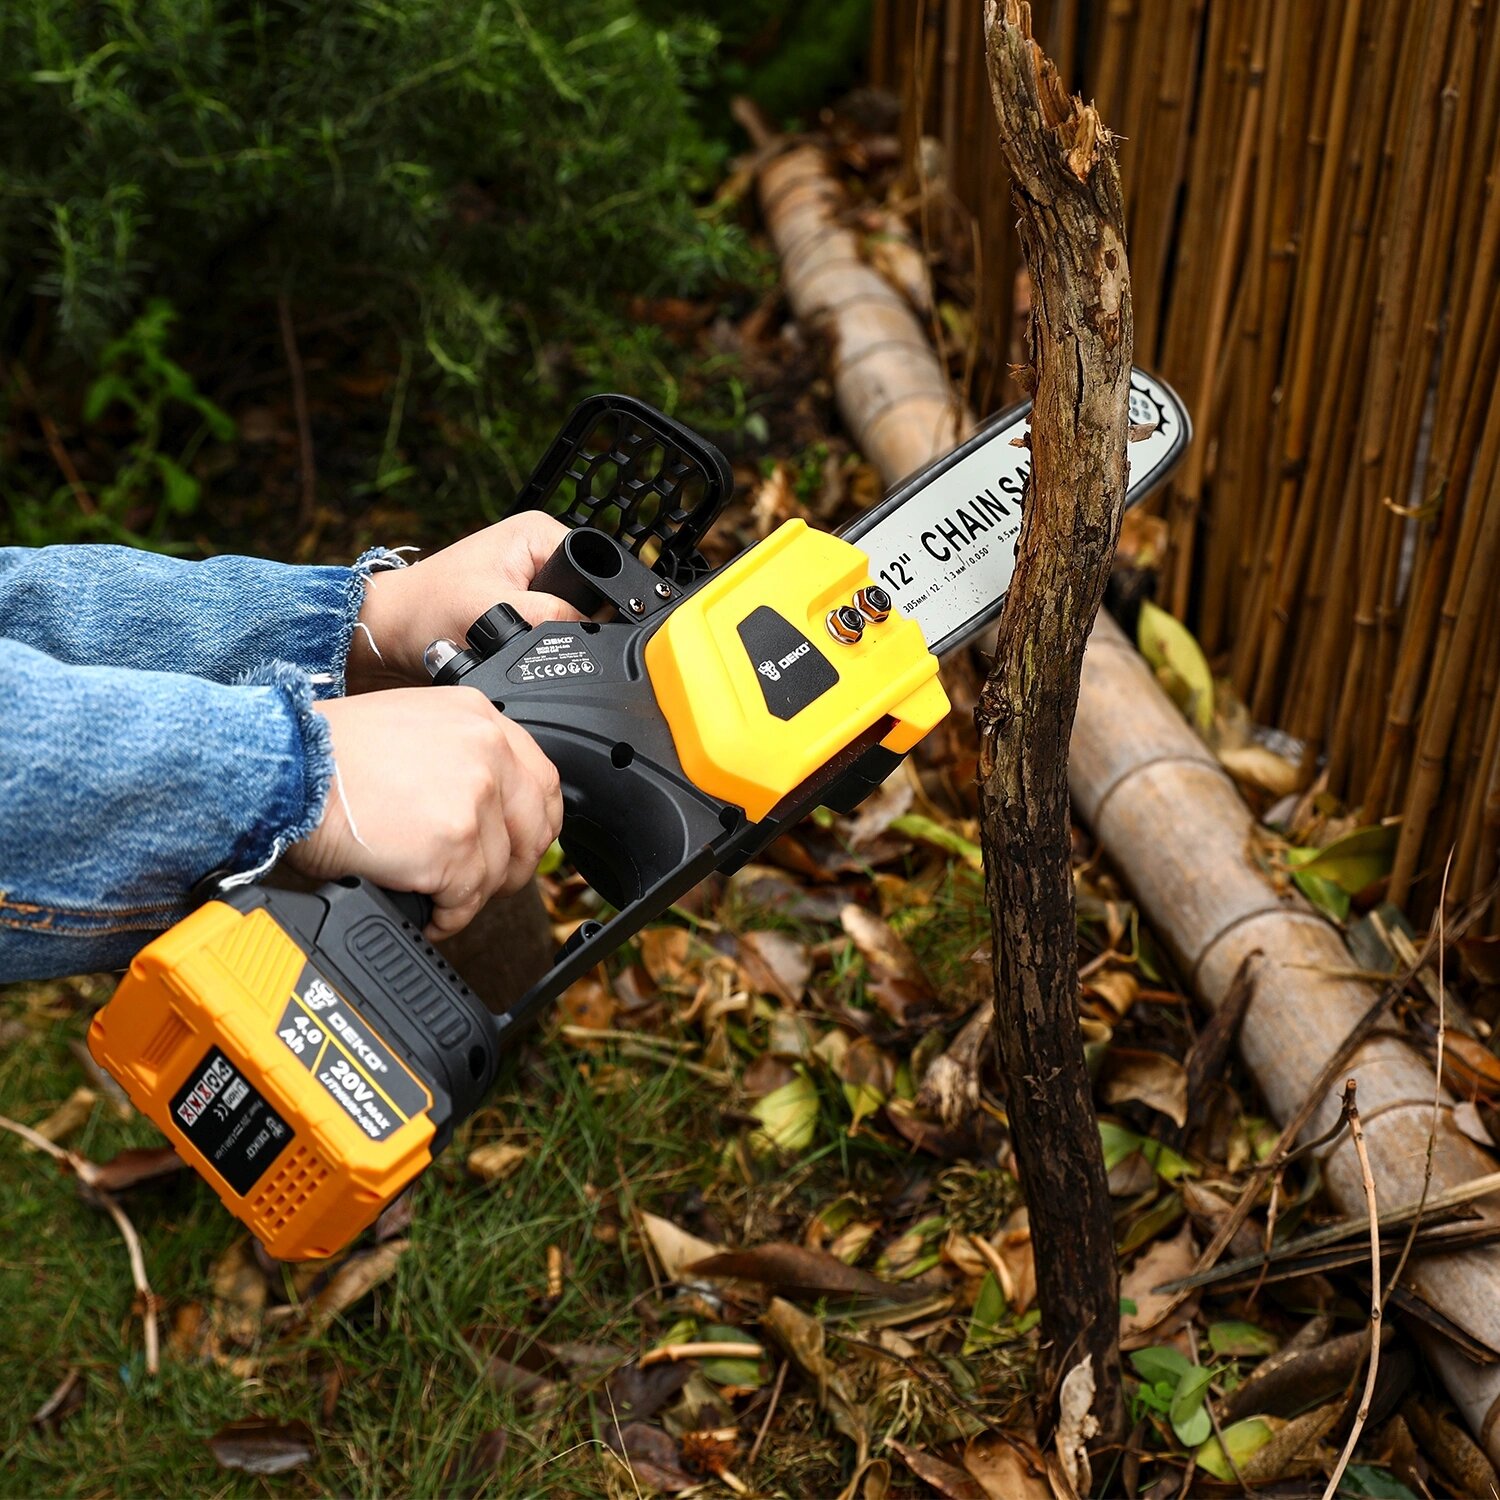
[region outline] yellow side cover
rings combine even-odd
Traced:
[[[916,623],[893,611],[887,620],[869,624],[858,642],[848,646],[830,638],[825,623],[829,611],[849,604],[855,592],[871,583],[867,555],[856,546],[792,519],[674,608],[647,644],[645,658],[656,697],[685,770],[700,789],[740,807],[756,822],[860,735],[885,718],[895,721],[879,743],[898,754],[909,750],[947,715],[949,702],[937,678],[938,664]],[[771,709],[772,698],[798,677],[809,679],[816,694],[803,704]],[[810,653],[833,667],[832,675]]]
[[[94,1058],[125,1087],[133,1103],[164,1132],[176,1150],[212,1184],[227,1207],[257,1235],[272,1256],[291,1261],[332,1254],[367,1225],[431,1160],[432,1121],[416,1111],[383,1140],[372,1140],[318,1080],[319,1071],[356,1080],[359,1058],[324,1017],[305,1011],[295,991],[307,960],[301,948],[264,909],[243,912],[211,900],[139,952],[110,1002],[95,1016],[87,1039]],[[293,1011],[301,1017],[305,1060],[277,1035],[278,1022]],[[410,1074],[417,1098],[432,1095]],[[381,1043],[361,1017],[365,1033]]]

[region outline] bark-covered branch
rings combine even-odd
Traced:
[[[1084,650],[1107,580],[1125,493],[1132,317],[1122,198],[1112,138],[1093,108],[1071,98],[1031,35],[1029,7],[1014,0],[986,0],[985,33],[992,90],[1033,290],[1030,347],[1035,403],[1031,423],[1032,464],[1014,579],[1000,622],[995,664],[976,711],[987,884],[994,937],[997,1039],[1015,1148],[1030,1211],[1042,1317],[1042,1426],[1051,1425],[1058,1383],[1083,1360],[1091,1359],[1101,1439],[1113,1439],[1121,1430],[1117,1265],[1107,1185],[1080,1033],[1067,762]]]

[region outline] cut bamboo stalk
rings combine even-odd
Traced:
[[[1073,739],[1070,783],[1074,804],[1133,888],[1143,913],[1202,999],[1212,1007],[1221,1004],[1243,959],[1259,949],[1254,996],[1240,1031],[1240,1048],[1274,1115],[1284,1120],[1296,1111],[1324,1062],[1376,997],[1371,985],[1345,978],[1351,959],[1338,933],[1297,896],[1274,890],[1251,856],[1256,825],[1231,781],[1160,690],[1146,665],[1113,622],[1101,617],[1088,652]],[[890,370],[862,385],[846,365],[833,369],[840,406],[867,455],[893,484],[924,456],[951,443],[953,408],[939,394],[941,370],[933,355],[925,365],[908,339],[871,351],[866,362],[885,366],[913,360],[927,372],[923,378]],[[1397,1037],[1377,1035],[1352,1058],[1380,1202],[1395,1208],[1419,1198],[1433,1091],[1430,1068]],[[1499,1247],[1419,1258],[1402,1279],[1455,1323],[1500,1348],[1500,1251]],[[788,216],[827,211],[838,195],[813,189],[812,173],[828,169],[822,154],[796,145],[761,168],[760,186],[770,232],[777,244],[808,242],[786,222]],[[1493,1459],[1500,1463],[1500,1365],[1480,1369],[1438,1347],[1432,1355],[1458,1406]],[[837,348],[869,346],[862,324],[873,309],[890,305],[850,256],[841,261],[856,290],[840,297],[825,274],[817,300],[800,294],[808,316],[829,322]],[[1446,1095],[1434,1141],[1434,1189],[1456,1186],[1492,1171],[1495,1164],[1454,1126]],[[1331,1197],[1345,1215],[1364,1211],[1358,1164],[1346,1139],[1325,1150],[1323,1168]],[[857,406],[873,388],[906,391],[902,422],[878,421]],[[1331,1092],[1305,1130],[1309,1140],[1337,1119],[1339,1098]],[[780,185],[800,173],[800,198]],[[915,431],[924,417],[936,423],[922,440]]]
[[[1145,663],[1112,621],[1100,619],[1086,661],[1069,774],[1075,809],[1090,824],[1138,897],[1143,913],[1209,1007],[1222,1003],[1241,961],[1259,949],[1255,994],[1240,1030],[1240,1050],[1277,1119],[1285,1119],[1301,1104],[1321,1065],[1377,996],[1373,986],[1346,978],[1350,957],[1338,933],[1296,896],[1276,893],[1250,858],[1255,823],[1232,783],[1159,689]],[[1396,1207],[1419,1198],[1432,1096],[1431,1068],[1397,1037],[1379,1037],[1357,1052],[1347,1071],[1357,1078],[1380,1203]],[[1500,1249],[1488,1248],[1413,1261],[1402,1280],[1461,1326],[1500,1348]],[[1500,1366],[1484,1369],[1442,1357],[1438,1363],[1454,1398],[1493,1459],[1500,1461]],[[1447,1097],[1434,1148],[1434,1191],[1457,1185],[1495,1169],[1493,1161],[1454,1127]],[[1325,1153],[1324,1170],[1330,1194],[1342,1212],[1356,1215],[1364,1205],[1358,1166],[1346,1137]],[[1310,1140],[1338,1119],[1338,1093],[1330,1091],[1304,1133]]]

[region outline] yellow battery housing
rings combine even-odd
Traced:
[[[375,1219],[383,1207],[430,1163],[432,1152],[431,1092],[404,1064],[365,1014],[318,976],[303,948],[265,909],[245,911],[211,900],[143,949],[89,1031],[90,1052],[277,1259],[295,1260],[332,1255]]]
[[[752,821],[761,822],[789,795],[867,730],[890,719],[879,744],[896,754],[907,752],[944,718],[950,705],[938,678],[938,664],[916,623],[894,610],[849,645],[831,638],[825,623],[830,611],[850,604],[857,591],[871,585],[868,557],[858,547],[792,519],[676,606],[646,644],[645,659],[653,689],[683,767],[700,790],[741,807]]]

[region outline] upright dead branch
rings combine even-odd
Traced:
[[[1121,1433],[1117,1264],[1107,1184],[1080,1033],[1067,765],[1085,645],[1103,594],[1120,521],[1127,472],[1128,386],[1134,336],[1122,197],[1112,138],[1094,109],[1071,97],[1031,36],[1030,8],[1017,0],[986,0],[985,28],[990,81],[1033,291],[1030,348],[1035,401],[1031,427],[1032,462],[1015,576],[1000,620],[995,665],[976,712],[986,877],[994,938],[995,1025],[1015,1149],[1030,1211],[1042,1322],[1040,1369],[1044,1425],[1050,1425],[1059,1380],[1086,1358],[1093,1364],[1094,1410],[1104,1442]]]

